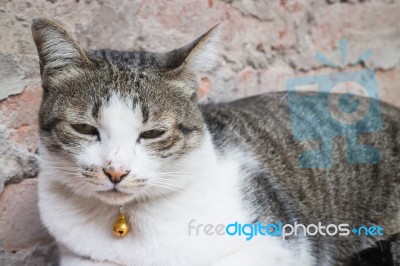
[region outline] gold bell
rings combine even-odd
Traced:
[[[113,224],[113,231],[115,235],[119,237],[123,237],[128,234],[130,228],[129,224],[125,219],[124,215],[121,213],[120,212],[118,220]]]

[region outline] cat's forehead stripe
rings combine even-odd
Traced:
[[[99,110],[101,106],[101,101],[97,100],[96,100],[93,105],[92,110],[92,116],[96,119],[98,119],[99,111]]]
[[[142,118],[143,124],[144,124],[148,121],[149,117],[149,110],[148,106],[144,103],[143,103],[139,106],[141,106]]]

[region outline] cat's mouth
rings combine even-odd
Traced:
[[[98,197],[102,200],[110,204],[117,205],[123,204],[127,202],[128,201],[132,200],[133,197],[135,197],[135,193],[130,193],[124,192],[120,190],[117,188],[113,188],[108,190],[97,191],[97,197]]]
[[[128,194],[130,193],[123,192],[118,189],[114,187],[115,188],[113,188],[109,190],[97,191],[98,193],[103,194]]]

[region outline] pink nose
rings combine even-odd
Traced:
[[[130,171],[129,170],[121,169],[116,169],[113,167],[109,167],[111,168],[103,168],[103,171],[110,180],[112,182],[116,184],[123,180],[122,179],[128,175]]]

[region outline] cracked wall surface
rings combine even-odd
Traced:
[[[272,91],[283,91],[288,78],[341,71],[326,66],[315,58],[316,52],[321,51],[336,64],[341,63],[338,44],[341,38],[346,38],[349,44],[344,71],[366,67],[374,69],[377,77],[380,99],[400,107],[400,0],[269,0],[265,1],[235,0],[197,0],[193,1],[179,0],[170,1],[156,0],[42,0],[38,1],[18,0],[0,0],[0,210],[0,265],[52,265],[58,256],[52,240],[41,225],[37,212],[36,178],[39,173],[37,158],[38,154],[37,115],[41,94],[37,53],[31,37],[30,26],[33,17],[43,16],[59,20],[86,49],[107,48],[128,50],[141,49],[162,52],[184,45],[217,23],[222,23],[220,57],[217,67],[204,78],[199,92],[200,102],[225,101]],[[352,66],[359,56],[369,48],[372,52],[372,57],[358,65]]]

